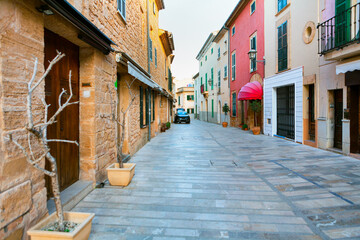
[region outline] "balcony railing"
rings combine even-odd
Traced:
[[[205,87],[203,83],[200,87],[201,93],[202,95],[205,91]]]
[[[319,46],[319,54],[323,55],[333,50],[337,50],[342,48],[355,42],[359,42],[360,18],[360,3],[358,3],[353,6],[345,11],[340,13],[326,21],[318,25],[318,32],[319,40],[318,38]]]

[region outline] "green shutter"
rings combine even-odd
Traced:
[[[288,63],[287,54],[288,54],[287,47],[287,22],[284,22],[283,24],[278,27],[278,71],[282,71],[287,69],[288,67],[287,61]]]
[[[152,107],[153,115],[153,122],[155,119],[155,93],[156,92],[152,91],[153,99],[152,97],[153,103],[153,109]]]
[[[171,93],[172,89],[172,74],[170,68],[168,68],[168,89]]]
[[[208,85],[208,81],[207,72],[205,75],[205,91],[208,91],[207,87]]]
[[[143,128],[143,89],[140,85],[139,89],[140,101],[140,128]]]
[[[146,103],[145,106],[145,113],[146,125],[150,124],[149,123],[149,111],[148,113],[149,109],[149,89],[146,89],[145,92],[145,98],[146,96],[145,103]]]
[[[214,118],[214,100],[212,98],[212,118]]]
[[[351,21],[351,11],[345,11],[350,8],[350,0],[336,0],[335,3],[335,16],[336,14],[335,23],[335,46],[340,46],[347,43],[350,39],[350,33],[351,27],[350,29]]]
[[[237,113],[236,108],[236,93],[233,93],[232,96],[232,114],[235,118],[236,115],[236,111]]]
[[[214,72],[212,67],[211,69],[211,90],[213,90],[214,84]]]

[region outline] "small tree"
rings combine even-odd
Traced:
[[[118,79],[115,85],[116,94],[116,98],[117,99],[113,100],[112,95],[112,93],[110,85],[108,85],[108,89],[110,94],[111,102],[111,112],[112,110],[111,116],[103,116],[108,118],[112,121],[116,123],[116,131],[118,135],[118,130],[121,129],[121,134],[120,139],[117,135],[117,159],[120,168],[123,168],[123,160],[125,156],[122,151],[125,137],[125,128],[126,118],[127,114],[134,102],[136,98],[136,95],[132,92],[131,88],[136,79],[135,77],[131,82],[125,81],[127,89],[128,89],[130,97],[130,101],[126,108],[121,108],[120,111],[118,110],[119,104],[119,84]]]
[[[227,103],[225,103],[222,108],[223,112],[225,113],[224,122],[226,121],[227,114],[230,110],[229,105],[228,107]]]
[[[253,100],[251,101],[250,102],[250,107],[254,113],[254,121],[255,127],[257,126],[257,122],[256,113],[261,112],[262,108],[261,101],[259,100]]]
[[[27,99],[26,103],[27,119],[22,129],[11,131],[6,139],[7,140],[15,144],[21,151],[29,164],[38,169],[51,178],[53,196],[56,208],[56,212],[59,223],[59,231],[64,231],[64,218],[60,194],[60,190],[58,177],[57,164],[56,160],[50,152],[49,142],[57,142],[70,143],[80,145],[75,141],[56,139],[48,139],[47,132],[47,128],[51,125],[56,122],[56,119],[65,108],[74,104],[78,104],[78,102],[71,102],[73,95],[71,83],[71,70],[69,73],[69,90],[70,94],[63,104],[61,100],[65,99],[66,90],[62,89],[62,91],[58,97],[58,109],[52,116],[48,116],[48,110],[50,106],[46,103],[45,98],[41,99],[44,109],[44,116],[42,121],[34,122],[33,111],[33,99],[34,101],[33,93],[45,79],[54,65],[62,59],[66,55],[57,51],[57,56],[52,60],[42,76],[36,82],[36,76],[38,72],[38,59],[35,58],[33,73],[31,78],[27,85]],[[45,170],[41,165],[45,158],[50,164],[50,170]],[[26,134],[27,139],[26,143],[20,143],[19,139]],[[40,153],[34,153],[33,148],[35,146],[40,149]]]

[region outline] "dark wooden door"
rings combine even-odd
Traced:
[[[308,101],[309,107],[308,111],[309,119],[309,140],[314,141],[315,141],[315,103],[315,96],[314,85],[312,84],[310,85],[309,86],[309,103]]]
[[[277,135],[285,137],[292,139],[295,139],[295,97],[294,86],[292,85],[293,86],[289,86],[278,88],[277,91]]]
[[[45,81],[46,102],[51,105],[49,109],[49,116],[52,116],[58,108],[58,98],[63,88],[67,91],[62,100],[63,103],[69,96],[69,86],[68,82],[70,69],[72,73],[71,82],[73,93],[72,101],[79,101],[79,47],[49,30],[45,30],[45,67],[49,66],[49,62],[57,55],[57,50],[67,55],[54,66]],[[79,148],[77,145],[68,143],[55,143],[50,143],[51,153],[57,160],[60,188],[62,191],[79,179]],[[48,128],[48,139],[57,139],[74,140],[79,141],[79,104],[68,106],[57,118],[57,122]],[[48,192],[48,197],[50,197],[51,184],[50,179],[46,179]]]
[[[343,109],[343,91],[342,89],[340,90],[335,90],[334,93],[335,104],[334,105],[335,109],[334,136],[334,147],[340,149],[342,149],[342,129]]]
[[[360,103],[359,105],[360,100],[359,89],[360,91],[360,86],[351,86],[350,89],[350,152],[353,153],[360,153]]]

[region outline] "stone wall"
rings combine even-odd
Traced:
[[[9,1],[5,0],[0,2],[0,107],[0,131],[1,135],[0,166],[0,240],[9,237],[15,239],[20,239],[29,226],[36,222],[47,213],[46,204],[46,193],[44,175],[27,164],[25,157],[20,153],[18,148],[7,140],[9,131],[20,129],[24,127],[26,116],[26,105],[27,83],[31,77],[34,64],[34,57],[39,58],[39,72],[37,78],[43,71],[43,52],[44,48],[43,37],[43,28],[41,15],[33,8],[31,3],[24,1]],[[43,113],[42,105],[39,99],[44,97],[44,84],[41,84],[34,94],[34,115],[37,122],[43,118]],[[12,136],[20,142],[24,142],[23,131]],[[33,150],[36,155],[40,150],[35,146]]]

